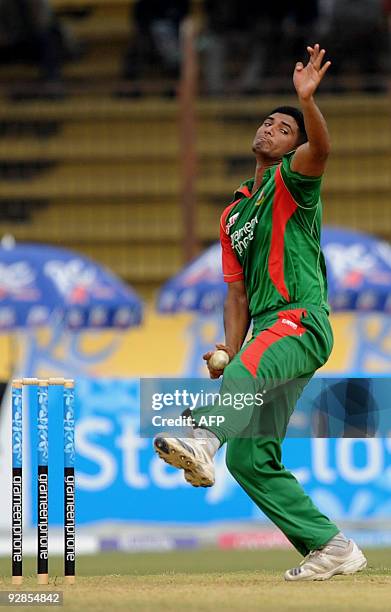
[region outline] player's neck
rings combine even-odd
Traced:
[[[266,170],[280,162],[281,160],[272,159],[268,158],[264,158],[260,159],[257,159],[255,171],[254,184],[252,189],[252,193],[254,193],[258,190],[262,183]]]

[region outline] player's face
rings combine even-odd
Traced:
[[[293,117],[280,113],[274,113],[266,118],[257,131],[253,142],[252,149],[254,153],[266,156],[275,159],[280,159],[283,155],[296,148],[298,143],[299,131],[298,125]]]

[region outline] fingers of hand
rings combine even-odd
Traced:
[[[212,379],[216,379],[220,377],[223,373],[223,370],[217,370],[209,366],[209,359],[210,359],[214,352],[215,351],[209,351],[203,355],[203,359],[207,362],[206,364],[209,371],[210,378]],[[219,349],[219,347],[223,347],[225,345],[216,345]]]
[[[315,62],[314,60],[314,65],[317,70],[320,70],[325,54],[325,49],[321,49],[323,50],[320,50],[317,56]]]
[[[307,48],[308,54],[309,52],[310,58],[309,63],[313,65],[318,71],[320,71],[325,55],[326,51],[325,49],[321,49],[319,44],[317,43],[313,46],[315,47],[308,46]],[[326,69],[324,72],[328,69],[326,67]]]
[[[313,47],[307,46],[307,50],[309,54],[309,58],[308,63],[313,63],[314,59],[313,60],[315,51]]]
[[[315,47],[307,46],[307,50],[309,54],[309,63],[314,63],[315,60],[317,56],[318,51],[317,50],[316,45],[313,46]]]
[[[317,59],[319,55],[320,47],[318,43],[316,43],[313,48],[312,56],[311,58],[312,62],[315,62]]]
[[[235,354],[235,353],[231,347],[227,345],[221,344],[216,344],[216,348],[220,350],[224,350],[228,355],[230,359],[230,361],[234,358]]]
[[[330,66],[331,65],[331,61],[327,61],[324,65],[320,70],[319,73],[321,78],[323,78],[324,75]]]
[[[210,374],[210,378],[212,379],[216,379],[220,377],[223,373],[223,371],[221,370],[217,370],[209,369]]]

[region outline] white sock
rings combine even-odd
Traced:
[[[193,432],[193,437],[200,441],[202,440],[207,447],[208,451],[211,456],[214,456],[220,447],[220,442],[218,438],[210,431],[206,429],[197,427]]]

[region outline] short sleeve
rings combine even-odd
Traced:
[[[314,208],[319,203],[322,177],[311,177],[303,175],[297,172],[292,171],[291,166],[291,162],[294,152],[292,152],[284,156],[281,165],[281,175],[285,185],[299,207],[308,208]]]
[[[229,236],[226,232],[226,221],[230,211],[236,202],[228,207],[223,213],[220,220],[220,239],[222,250],[222,265],[224,280],[226,282],[235,282],[244,278],[243,270],[232,247],[231,241]]]

